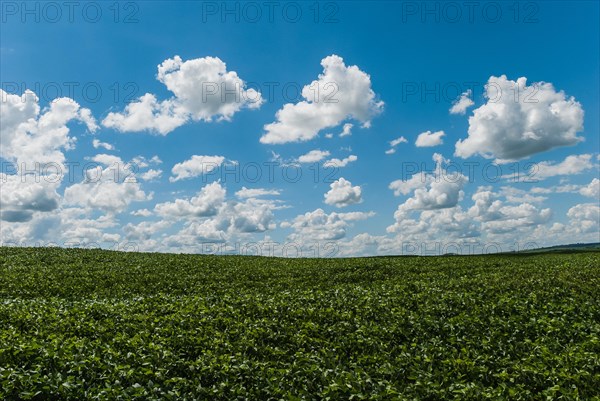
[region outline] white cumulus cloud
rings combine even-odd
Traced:
[[[225,161],[225,157],[221,156],[193,155],[190,159],[180,163],[177,163],[172,169],[173,176],[168,179],[172,182],[178,181],[184,179],[193,178],[201,175],[210,173],[222,165]]]
[[[321,208],[299,215],[290,223],[282,225],[284,227],[290,227],[295,231],[289,237],[289,239],[300,244],[314,244],[315,241],[331,241],[338,240],[345,237],[347,229],[354,221],[364,220],[374,215],[373,212],[332,213],[327,215]]]
[[[128,165],[116,156],[101,154],[95,156],[92,160],[105,166],[105,167],[98,166],[85,171],[86,176],[82,182],[70,186],[65,189],[64,196],[65,204],[79,206],[90,209],[98,209],[110,214],[114,214],[122,212],[133,202],[152,200],[152,194],[145,194]]]
[[[23,222],[31,220],[34,212],[48,212],[52,211],[58,207],[60,199],[57,190],[61,183],[62,176],[57,175],[42,177],[38,177],[34,175],[8,174],[0,173],[0,218],[5,221],[12,222]]]
[[[391,147],[395,147],[400,144],[402,143],[406,143],[409,141],[403,136],[400,137],[395,139],[389,142]]]
[[[539,82],[528,86],[526,77],[522,77],[515,81],[509,80],[505,75],[498,77],[490,77],[486,86],[485,96],[488,102],[475,110],[469,120],[468,138],[456,142],[455,155],[464,158],[478,154],[486,158],[495,158],[500,161],[518,160],[557,147],[574,145],[584,139],[576,134],[583,130],[583,120],[584,112],[580,104],[572,97],[568,98],[563,91],[556,91],[551,83]]]
[[[333,158],[325,162],[323,166],[325,167],[329,167],[340,168],[344,167],[350,163],[358,160],[358,157],[355,155],[349,155],[349,156],[343,159]]]
[[[391,141],[390,142],[390,149],[386,150],[385,154],[394,154],[396,151],[396,146],[403,143],[407,143],[409,141],[403,136],[400,137],[395,139]]]
[[[83,124],[89,132],[95,132],[98,127],[89,109],[81,108],[79,104],[69,98],[55,98],[48,107],[42,109],[39,104],[39,99],[34,92],[27,90],[21,95],[10,94],[0,89],[0,157],[9,162],[14,173],[6,174],[8,167],[0,174],[0,199],[1,219],[10,222],[23,222],[30,221],[36,212],[51,212],[59,207],[60,197],[57,192],[66,172],[64,151],[75,148],[76,138],[71,133],[70,124],[75,121]]]
[[[537,226],[548,222],[553,214],[549,208],[542,209],[526,202],[513,205],[507,205],[500,199],[499,195],[486,188],[480,188],[472,197],[474,204],[468,211],[469,216],[481,223],[481,229],[489,235],[498,234],[513,234],[523,230],[528,230]],[[508,202],[511,202],[510,197],[507,197]]]
[[[312,150],[305,154],[300,156],[298,159],[299,164],[300,163],[313,163],[318,162],[322,160],[330,155],[330,151],[324,151],[317,149],[316,150]]]
[[[101,142],[101,141],[97,139],[93,139],[92,143],[94,148],[96,149],[103,148],[106,150],[107,150],[111,151],[115,149],[113,145],[105,142]]]
[[[592,158],[592,154],[584,154],[580,155],[573,155],[567,156],[561,163],[555,163],[546,161],[535,164],[530,173],[532,179],[543,179],[555,176],[566,175],[575,175],[587,170],[593,168]]]
[[[449,160],[444,159],[442,155],[435,153],[432,158],[436,163],[436,168],[434,172],[430,174],[423,173],[414,175],[407,180],[396,180],[389,185],[390,189],[394,190],[395,195],[407,194],[414,190],[413,196],[409,198],[403,203],[399,205],[394,215],[396,222],[394,225],[388,227],[388,232],[395,232],[405,228],[408,220],[413,221],[409,218],[410,214],[416,211],[427,211],[452,208],[457,206],[458,202],[463,198],[464,194],[463,189],[469,179],[462,174],[455,172],[449,172],[443,167],[449,163]]]
[[[594,198],[598,199],[600,195],[600,181],[598,178],[594,178],[588,185],[580,189],[580,194],[584,195],[585,196]]]
[[[464,115],[469,107],[473,106],[475,104],[471,98],[472,94],[472,90],[470,89],[461,94],[461,95],[453,104],[449,111],[452,114],[460,114]]]
[[[161,177],[162,175],[162,170],[158,169],[149,169],[139,175],[142,180],[147,181],[153,181]]]
[[[418,147],[430,147],[437,146],[443,144],[443,139],[442,139],[445,135],[444,131],[430,132],[432,131],[427,131],[418,135],[415,145]]]
[[[352,133],[353,124],[349,123],[347,123],[343,125],[343,129],[339,136],[341,137],[350,136]]]
[[[361,122],[363,126],[368,127],[372,118],[383,110],[383,102],[376,100],[376,95],[372,89],[370,76],[355,66],[346,66],[343,59],[335,54],[322,59],[323,72],[318,79],[303,87],[302,94],[304,100],[295,104],[288,103],[276,113],[276,121],[270,124],[264,125],[265,133],[259,141],[266,144],[279,144],[293,142],[307,141],[317,136],[321,130],[337,126],[345,120],[351,118]]]
[[[158,203],[153,210],[159,215],[166,217],[204,217],[216,215],[219,209],[225,201],[226,192],[219,182],[214,182],[203,187],[198,194],[190,199],[177,199],[173,202]]]
[[[352,186],[351,182],[343,178],[341,178],[330,184],[330,189],[324,196],[326,204],[333,205],[339,208],[362,202],[362,192],[360,186]]]
[[[280,195],[280,191],[275,189],[253,188],[249,188],[244,187],[235,193],[235,194],[239,199],[254,198],[265,196],[276,196]]]
[[[63,150],[69,150],[74,148],[76,139],[70,135],[70,128],[66,125],[72,122],[79,122],[84,124],[89,132],[95,132],[98,128],[94,119],[89,109],[82,108],[73,100],[69,98],[62,98],[54,99],[49,107],[41,110],[38,97],[33,92],[28,90],[21,96],[8,93],[0,89],[1,104],[0,111],[0,118],[3,122],[0,126],[0,157],[12,162],[21,163],[27,163],[31,169],[34,163],[44,164],[51,163],[62,165],[65,161]]]
[[[579,204],[572,207],[568,210],[567,215],[571,219],[572,225],[577,233],[591,233],[598,232],[600,223],[600,206],[596,203],[589,203],[585,204]]]
[[[228,121],[241,109],[245,107],[252,109],[258,108],[263,102],[261,94],[255,90],[246,88],[246,84],[235,71],[228,71],[225,62],[216,57],[206,57],[183,61],[179,56],[166,60],[158,66],[157,78],[174,96],[160,102],[154,94],[147,93],[128,105],[123,112],[110,112],[102,122],[105,127],[112,128],[122,132],[135,132],[146,131],[166,135],[189,121],[202,121],[207,122],[224,120]]]

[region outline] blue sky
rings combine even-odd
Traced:
[[[68,3],[32,3],[8,2],[2,4],[0,63],[2,87],[2,242],[9,244],[96,244],[108,248],[199,253],[205,244],[220,244],[224,253],[240,244],[275,242],[281,248],[309,250],[315,244],[337,256],[409,253],[461,244],[463,251],[562,243],[598,241],[599,71],[599,7],[597,2],[481,2],[472,10],[468,2],[251,2],[143,2],[83,2],[69,15]],[[257,104],[214,96],[211,101],[202,101],[202,83],[241,83],[241,90],[257,89],[264,102]],[[306,100],[297,92],[320,77],[316,83],[322,94],[334,87],[338,102],[321,107],[309,101],[310,121],[297,104]],[[131,169],[122,177],[84,182],[85,163],[104,169],[116,165]],[[483,174],[501,170],[504,176],[533,166],[535,183],[506,179],[484,179]],[[147,93],[168,110],[163,117],[182,121],[159,133],[159,109],[139,100]],[[38,163],[60,164],[60,177],[48,178],[48,169],[26,174],[11,167]],[[158,80],[158,66],[169,60],[178,65],[165,73],[172,86]],[[127,111],[128,104],[147,108],[155,117],[137,118]],[[268,133],[283,106],[290,109],[288,119]],[[429,171],[411,182],[406,170],[416,165]],[[77,107],[46,109],[62,96]],[[328,160],[351,158],[344,167],[323,167]],[[463,93],[466,107],[453,114],[449,110]],[[256,183],[247,175],[258,165],[263,178]],[[296,183],[281,174],[301,170],[302,178]],[[484,96],[487,89],[503,88],[499,99]],[[515,96],[520,77],[526,77],[526,87]],[[265,191],[235,195],[243,187]],[[37,100],[23,95],[25,88],[37,93]],[[210,172],[201,169],[216,162],[221,166]],[[269,164],[274,163],[274,179],[268,180]],[[346,124],[352,124],[349,135],[340,136]],[[407,140],[392,147],[390,142],[402,136]],[[300,157],[319,150],[323,157]],[[69,163],[81,163],[68,175]],[[43,114],[57,125],[48,128]]]

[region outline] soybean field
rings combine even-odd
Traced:
[[[600,400],[600,252],[593,251],[469,256],[354,258],[348,259],[292,259],[239,256],[215,256],[136,253],[76,249],[0,247],[0,400],[531,400]]]

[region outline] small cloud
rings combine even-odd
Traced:
[[[395,139],[391,141],[390,142],[390,149],[388,149],[385,153],[389,155],[389,154],[393,154],[397,152],[396,151],[395,147],[400,144],[402,143],[406,143],[409,141],[403,136],[400,137]]]
[[[591,162],[592,156],[591,154],[584,154],[580,155],[573,155],[567,156],[561,163],[556,163],[545,161],[535,164],[530,173],[530,177],[534,179],[543,179],[555,176],[566,175],[575,175],[594,167],[593,163]]]
[[[391,141],[390,142],[390,146],[395,147],[400,144],[402,143],[406,143],[409,141],[403,136],[400,137]]]
[[[445,135],[444,131],[430,132],[432,131],[427,131],[418,135],[415,145],[418,147],[430,147],[437,146],[443,144],[443,139],[441,138]]]
[[[248,198],[255,198],[263,196],[276,196],[280,195],[280,190],[272,190],[261,188],[251,188],[241,187],[243,188],[234,194],[239,198],[245,199]]]
[[[343,125],[343,130],[340,134],[339,136],[342,137],[350,136],[352,133],[351,131],[353,127],[353,124],[349,123],[347,123]]]
[[[344,167],[349,163],[358,160],[358,157],[355,155],[351,155],[341,160],[340,159],[334,158],[329,160],[325,162],[323,166],[326,167],[330,167],[339,168]]]
[[[172,169],[173,176],[169,178],[169,181],[174,182],[184,179],[193,178],[201,175],[210,173],[222,165],[225,161],[225,157],[219,156],[193,155],[190,159],[180,163],[177,163]]]
[[[162,175],[162,170],[158,169],[150,169],[145,172],[140,174],[140,178],[145,181],[152,181],[157,179],[161,177]]]
[[[472,90],[468,89],[466,92],[462,93],[460,97],[454,102],[452,107],[449,110],[450,114],[460,114],[464,115],[469,107],[475,105],[471,98]]]
[[[92,143],[94,148],[96,149],[103,148],[107,150],[111,151],[115,149],[113,145],[110,144],[105,142],[101,142],[101,141],[97,139],[93,139]]]
[[[134,216],[148,217],[152,215],[152,213],[150,210],[146,209],[142,209],[131,212],[130,214]]]
[[[318,162],[322,160],[330,155],[330,151],[323,151],[316,149],[318,150],[313,150],[303,155],[298,158],[298,162],[303,163],[313,163]]]

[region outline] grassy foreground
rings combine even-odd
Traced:
[[[32,249],[0,248],[0,400],[314,400],[563,399],[600,400],[600,252],[528,255],[327,259],[284,259],[121,253],[96,250]]]

